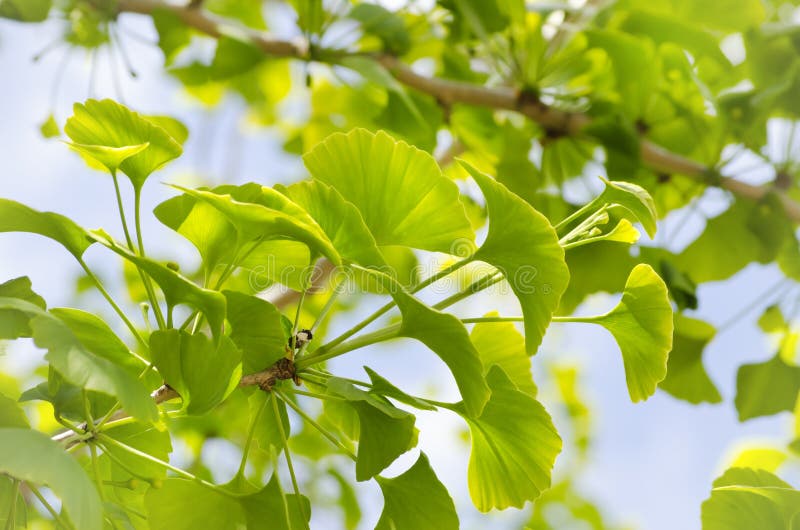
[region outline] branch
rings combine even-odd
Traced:
[[[399,81],[405,85],[430,95],[446,104],[459,103],[520,112],[549,131],[571,136],[579,136],[592,119],[586,114],[555,109],[529,97],[515,89],[507,87],[489,87],[463,82],[425,76],[417,73],[396,57],[386,54],[368,55],[382,65]],[[187,25],[214,38],[227,34],[246,39],[268,55],[309,60],[309,45],[303,40],[278,40],[263,32],[237,25],[196,8],[163,3],[159,0],[118,0],[118,12],[150,14],[157,9],[166,9],[171,11]],[[708,185],[716,186],[748,199],[759,200],[772,191],[777,192],[789,218],[800,224],[800,205],[792,200],[784,193],[771,187],[751,185],[729,177],[716,177],[716,169],[669,151],[647,140],[641,140],[641,158],[644,164],[655,171],[680,174]],[[334,56],[341,58],[341,53],[337,52]]]

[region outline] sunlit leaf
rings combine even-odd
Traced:
[[[796,530],[798,521],[796,516],[800,509],[800,492],[794,489],[776,476],[766,471],[746,468],[733,468],[726,471],[724,475],[716,480],[709,499],[704,502],[702,508],[702,516],[703,530],[750,530],[756,528],[780,530]]]
[[[288,338],[284,333],[281,318],[281,314],[275,306],[269,302],[260,298],[232,291],[223,291],[227,302],[227,319],[231,326],[230,338],[236,346],[242,353],[243,373],[253,373],[267,368],[286,355],[286,347]]]
[[[613,204],[618,205],[632,214],[635,220],[639,221],[643,226],[650,237],[654,237],[656,233],[658,215],[653,198],[645,189],[636,184],[622,181],[610,181],[603,179],[606,186],[603,192],[597,200],[599,204]]]
[[[25,22],[40,22],[46,20],[52,5],[52,0],[0,0],[0,18],[5,18]]]
[[[69,520],[78,528],[89,530],[102,530],[102,504],[96,488],[79,463],[58,444],[42,433],[28,429],[0,428],[0,472],[8,474],[16,478],[36,484],[49,486],[62,502]]]
[[[702,362],[703,351],[714,336],[716,331],[713,326],[703,321],[684,316],[676,313],[674,317],[674,324],[673,347],[669,355],[666,378],[659,383],[659,387],[676,397],[694,404],[705,402],[717,403],[722,400],[718,390],[707,374]]]
[[[454,183],[443,176],[435,161],[430,155],[403,142],[397,142],[384,132],[374,134],[362,129],[356,129],[347,134],[337,133],[330,136],[303,157],[306,166],[313,177],[333,187],[348,201],[356,206],[379,245],[403,245],[421,249],[452,253],[456,244],[470,243],[475,239]]]
[[[13,340],[22,337],[30,337],[32,333],[29,326],[29,316],[23,311],[9,308],[0,310],[0,339]],[[42,298],[32,290],[32,285],[29,277],[19,277],[0,284],[0,297],[5,298],[16,298],[30,303],[42,309],[46,309],[46,304],[43,298]]]
[[[72,254],[77,257],[81,257],[85,251],[93,242],[88,236],[88,232],[69,219],[59,214],[50,212],[41,212],[14,201],[0,198],[0,232],[25,232],[38,234],[53,240],[61,244]]]
[[[668,356],[672,348],[673,336],[673,313],[668,297],[666,285],[649,265],[639,264],[631,272],[626,283],[622,298],[618,305],[605,315],[594,317],[574,318],[573,321],[590,322],[602,325],[611,332],[618,344],[622,353],[629,393],[632,401],[636,402],[645,400],[655,392],[657,384],[666,377]]]
[[[436,410],[436,407],[427,402],[410,395],[404,392],[387,380],[365,365],[364,369],[367,373],[370,379],[372,385],[370,392],[383,396],[393,398],[400,402],[422,410]]]
[[[537,389],[531,374],[531,361],[525,350],[524,338],[517,330],[513,323],[507,322],[490,323],[477,323],[470,334],[470,339],[480,355],[484,368],[487,372],[494,365],[498,365],[506,373],[517,388],[532,397],[536,397]],[[498,316],[497,312],[493,312],[486,315],[487,317]]]
[[[291,239],[304,242],[312,249],[327,257],[335,264],[341,263],[339,255],[323,231],[309,214],[282,194],[270,188],[254,185],[247,185],[240,187],[225,187],[217,189],[218,193],[202,190],[194,190],[176,186],[176,188],[198,199],[206,202],[220,211],[236,228],[242,242],[260,239]]]
[[[222,530],[239,530],[244,524],[244,514],[241,507],[235,498],[213,490],[196,482],[177,478],[166,479],[160,488],[150,488],[145,497],[145,502],[149,525],[152,530],[194,530],[198,528],[212,528]],[[187,511],[186,506],[193,506]]]
[[[474,257],[498,268],[503,274],[520,302],[524,319],[526,350],[529,355],[535,354],[569,281],[569,272],[564,259],[564,251],[558,242],[558,236],[548,220],[521,198],[513,194],[501,184],[462,161],[462,165],[480,186],[486,199],[490,219],[489,230],[485,241]]]
[[[487,378],[492,394],[481,415],[475,418],[467,414],[463,415],[470,428],[472,444],[468,473],[469,490],[474,504],[479,510],[486,512],[494,508],[523,507],[526,501],[534,501],[550,484],[552,470],[556,457],[561,451],[562,443],[549,415],[541,404],[529,395],[519,391],[501,368],[495,365],[489,371]]]
[[[296,494],[281,493],[278,476],[274,473],[266,486],[254,493],[239,499],[244,515],[248,530],[303,530],[309,528],[309,520],[312,508],[308,498],[301,496],[299,503]]]
[[[30,427],[28,420],[23,411],[19,406],[16,401],[0,393],[0,428],[20,428],[24,429]]]
[[[414,425],[415,419],[413,415],[394,406],[377,396],[358,389],[348,382],[335,377],[328,380],[327,387],[329,392],[347,400],[347,404],[354,409],[358,416],[359,429],[356,468],[356,479],[362,481],[370,479],[387,467],[399,456],[412,448],[416,441]]]
[[[216,344],[203,334],[192,334],[174,329],[154,332],[150,338],[152,360],[167,384],[178,392],[182,398],[184,407],[187,413],[200,415],[210,410],[223,401],[237,386],[242,374],[241,353],[229,338],[224,337]]]
[[[294,184],[288,187],[279,187],[278,189],[306,211],[322,228],[342,258],[365,266],[381,267],[387,265],[377,246],[375,239],[367,227],[361,215],[354,205],[346,201],[336,189],[320,181],[306,181]]]
[[[76,143],[68,143],[67,145],[86,159],[99,165],[111,173],[115,173],[123,162],[129,158],[138,154],[149,147],[149,143],[119,147],[112,147],[100,145],[88,145]]]
[[[737,375],[737,391],[735,402],[740,421],[762,416],[771,415],[784,411],[793,411],[800,389],[800,367],[787,364],[780,355],[776,355],[764,363],[748,364],[740,366]]]
[[[149,175],[170,161],[181,155],[182,147],[167,131],[137,113],[110,99],[100,100],[89,99],[84,104],[76,103],[73,108],[73,116],[67,120],[64,131],[75,143],[88,146],[103,146],[113,148],[128,148],[145,144],[146,148],[137,154],[127,157],[118,167],[128,176],[136,189],[141,189]]]
[[[445,487],[439,480],[430,465],[427,456],[421,452],[419,457],[414,465],[404,473],[394,478],[377,477],[377,481],[382,491],[384,499],[384,507],[375,530],[458,530],[459,521],[452,498]]]

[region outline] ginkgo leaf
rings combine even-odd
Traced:
[[[626,283],[621,300],[616,307],[604,315],[592,317],[567,317],[565,321],[596,323],[603,326],[613,335],[619,346],[622,354],[629,394],[633,402],[645,400],[655,392],[657,384],[667,376],[668,355],[672,348],[673,336],[673,314],[666,286],[662,280],[648,264],[638,264],[631,272]]]
[[[401,245],[420,249],[453,253],[454,245],[474,242],[474,235],[459,196],[458,187],[443,175],[432,156],[403,142],[398,142],[384,132],[374,134],[362,129],[355,129],[346,134],[338,133],[331,135],[303,157],[305,164],[313,178],[333,187],[348,201],[355,205],[379,245]]]
[[[79,463],[57,443],[53,441],[45,434],[28,429],[12,428],[0,428],[0,472],[31,483],[49,486],[61,500],[67,516],[75,527],[85,530],[101,530],[103,526],[103,511],[100,497],[94,483],[90,480]]]
[[[639,221],[651,238],[655,236],[657,228],[657,220],[658,216],[654,201],[650,194],[643,188],[634,183],[622,181],[609,181],[601,177],[606,186],[603,192],[594,202],[601,204],[614,204],[620,206],[632,214],[635,220]]]
[[[273,304],[263,299],[234,291],[224,291],[223,293],[227,301],[227,319],[231,326],[230,338],[242,353],[243,373],[251,373],[266,369],[286,355],[285,349],[288,338],[284,332],[282,323],[281,314]]]
[[[371,385],[370,392],[395,399],[400,402],[422,410],[436,410],[436,407],[427,402],[410,395],[404,392],[400,389],[368,367],[363,367],[370,379]]]
[[[281,491],[277,474],[273,474],[268,483],[261,489],[237,500],[243,509],[247,530],[304,530],[309,528],[309,522],[312,507],[308,498],[301,495],[299,502],[295,494],[285,494]]]
[[[531,374],[531,358],[526,354],[524,337],[519,333],[513,323],[508,322],[477,323],[470,334],[470,339],[480,356],[485,372],[495,365],[503,369],[518,389],[532,397],[536,397],[537,389]],[[487,317],[498,316],[497,311],[486,314]]]
[[[459,521],[452,498],[446,488],[439,480],[430,465],[428,458],[423,452],[414,465],[399,476],[392,478],[376,477],[384,498],[384,507],[375,530],[459,530]]]
[[[23,311],[19,311],[15,309],[0,309],[0,340],[14,340],[21,337],[31,337],[31,332],[29,325],[29,316]],[[42,298],[32,290],[32,283],[28,277],[19,277],[0,284],[0,297],[7,298],[16,298],[30,303],[42,309],[46,309],[46,304],[43,298]]]
[[[358,416],[359,432],[356,465],[356,479],[362,481],[370,479],[387,467],[402,454],[412,448],[416,442],[415,427],[415,417],[411,414],[395,407],[385,400],[373,394],[360,390],[342,379],[331,377],[327,383],[328,392],[347,400],[347,404],[354,409]]]
[[[304,289],[303,274],[310,262],[310,252],[308,246],[298,241],[286,240],[274,240],[248,243],[241,241],[234,226],[223,213],[210,204],[187,194],[182,194],[161,203],[155,208],[154,213],[161,222],[187,239],[196,247],[202,259],[202,264],[206,277],[210,278],[217,266],[230,264],[236,259],[240,270],[246,271],[254,292],[265,289],[271,282],[278,282],[298,290]],[[214,190],[226,189],[222,187]]]
[[[489,389],[483,375],[484,370],[479,354],[471,342],[466,329],[459,319],[453,315],[441,312],[426,305],[410,294],[393,278],[379,271],[361,268],[361,272],[372,277],[382,288],[392,296],[402,315],[402,321],[393,336],[412,338],[423,343],[441,358],[453,374],[468,413],[475,416],[479,415],[489,396]]]
[[[90,233],[92,238],[145,271],[159,286],[164,294],[167,305],[170,311],[178,304],[186,304],[203,312],[209,323],[213,334],[217,338],[221,336],[223,323],[225,315],[226,303],[224,296],[218,292],[200,287],[177,272],[151,259],[139,256],[115,241],[107,234],[100,230],[95,230]]]
[[[220,211],[236,228],[242,241],[250,241],[258,239],[292,239],[306,243],[309,247],[330,259],[335,264],[340,264],[341,260],[339,255],[324,232],[308,213],[277,191],[267,187],[247,185],[251,187],[225,187],[216,189],[219,193],[203,190],[196,190],[174,186],[179,190],[198,199],[206,202]]]
[[[300,206],[319,224],[341,256],[345,259],[367,267],[384,267],[386,263],[377,246],[375,239],[367,227],[359,211],[353,204],[346,201],[336,189],[320,181],[304,181],[285,187],[276,188],[286,195],[294,202]]]
[[[519,390],[500,367],[494,366],[489,369],[487,377],[492,394],[481,415],[476,418],[461,412],[471,431],[472,447],[468,470],[468,483],[472,501],[480,511],[486,512],[494,508],[503,509],[510,507],[522,508],[526,501],[533,501],[550,485],[552,468],[562,447],[562,442],[546,410],[537,400]]]
[[[498,268],[503,274],[519,300],[524,318],[526,349],[529,355],[534,354],[540,345],[545,332],[569,282],[569,271],[564,259],[564,250],[560,245],[555,231],[547,219],[521,198],[490,177],[462,161],[462,165],[480,186],[485,197],[489,214],[489,230],[485,241],[473,257]]]
[[[25,414],[16,401],[0,393],[0,428],[7,428],[11,427],[16,428],[29,428],[30,426]]]
[[[687,317],[676,313],[674,317],[674,324],[673,347],[669,355],[666,378],[659,383],[659,387],[674,396],[694,404],[704,402],[717,403],[722,400],[718,390],[707,374],[702,362],[703,351],[714,336],[716,331],[713,326],[703,321]]]
[[[100,165],[102,170],[103,167],[112,174],[116,173],[120,165],[127,159],[141,152],[149,146],[149,143],[119,147],[112,147],[100,145],[88,145],[76,143],[67,143],[67,145],[82,156],[86,160]]]
[[[702,504],[702,518],[703,530],[750,530],[754,529],[797,530],[798,516],[800,512],[800,492],[776,476],[764,470],[745,468],[731,468],[715,481],[710,497]]]
[[[625,219],[621,219],[615,227],[609,232],[598,238],[602,240],[618,242],[630,244],[637,242],[640,237],[640,233],[634,228],[629,220]]]
[[[136,148],[146,144],[146,148],[137,153],[119,160],[119,169],[129,177],[135,189],[141,189],[149,175],[164,165],[182,154],[182,147],[166,130],[145,118],[145,117],[110,99],[99,100],[89,99],[84,104],[76,103],[73,108],[73,114],[67,121],[63,131],[78,145],[117,148]],[[107,163],[111,158],[111,154],[100,154]],[[94,159],[100,153],[95,149]]]
[[[198,528],[212,528],[220,530],[238,530],[244,526],[244,513],[236,498],[210,489],[197,482],[178,478],[170,478],[164,481],[160,488],[149,488],[144,498],[149,527],[153,530],[194,530]],[[187,506],[193,507],[187,510]]]
[[[0,198],[0,232],[24,232],[38,234],[58,242],[77,258],[81,257],[85,251],[93,242],[89,237],[88,232],[68,218],[56,213],[38,211],[15,201]]]
[[[169,199],[159,204],[153,211],[155,215],[161,222],[187,239],[196,247],[202,259],[202,264],[208,278],[218,264],[227,262],[232,259],[237,247],[236,232],[233,226],[222,213],[212,206],[191,196],[184,194]]]
[[[737,374],[737,390],[735,402],[740,421],[762,416],[772,415],[780,412],[793,410],[800,390],[800,367],[787,364],[779,354],[764,363],[746,364],[739,367]]]
[[[192,334],[186,332],[172,329],[154,332],[150,337],[152,361],[167,384],[179,393],[183,401],[183,408],[190,414],[199,415],[209,411],[224,400],[237,386],[242,374],[241,354],[229,337],[222,337],[217,345],[202,333]]]
[[[158,412],[147,390],[138,378],[110,360],[94,354],[85,347],[67,325],[52,314],[31,303],[16,298],[0,298],[0,311],[12,309],[29,317],[29,324],[35,344],[48,351],[45,357],[53,369],[63,376],[69,383],[78,387],[117,397],[127,412],[132,416],[146,422],[157,422]]]
[[[423,343],[443,360],[453,375],[468,413],[475,416],[479,415],[489,397],[489,389],[483,375],[483,367],[479,354],[470,341],[468,333],[458,318],[452,315],[438,311],[427,306],[414,297],[396,288],[392,294],[402,314],[403,319],[398,335],[415,339]]]

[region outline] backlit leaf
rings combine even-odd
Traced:
[[[100,146],[112,148],[127,148],[146,144],[146,148],[121,162],[119,169],[127,175],[136,189],[141,189],[149,175],[182,154],[182,147],[166,130],[151,122],[141,115],[110,99],[100,100],[89,99],[84,104],[76,103],[73,108],[73,116],[67,120],[64,131],[75,143],[85,146]]]
[[[152,360],[167,384],[178,392],[183,400],[183,406],[189,414],[202,414],[209,411],[224,400],[237,386],[242,374],[241,354],[229,337],[222,337],[218,344],[202,334],[192,334],[174,329],[154,332],[150,338]]]
[[[529,355],[535,354],[569,281],[569,272],[564,259],[564,251],[558,242],[558,236],[548,220],[525,201],[512,193],[501,184],[462,161],[462,165],[480,186],[486,199],[490,220],[489,229],[485,242],[473,257],[498,268],[503,274],[520,302],[524,319],[526,350]]]
[[[16,478],[36,484],[49,486],[61,500],[69,520],[78,528],[86,530],[102,530],[102,505],[95,485],[88,477],[79,463],[58,444],[42,433],[28,429],[8,428],[0,428],[0,472],[8,474]]]
[[[456,243],[473,242],[474,236],[454,183],[443,176],[435,161],[430,155],[403,142],[398,142],[382,131],[374,134],[362,129],[356,129],[346,134],[337,133],[330,136],[303,157],[306,166],[313,177],[333,187],[348,201],[356,206],[379,245],[403,245],[420,249],[452,253]]]
[[[673,349],[669,354],[666,378],[659,383],[659,387],[676,397],[694,404],[704,402],[717,403],[722,400],[718,390],[707,374],[702,362],[703,351],[707,345],[713,338],[716,331],[713,326],[703,321],[684,316],[676,313],[674,319]]]
[[[376,477],[384,497],[384,507],[375,530],[458,530],[459,521],[452,498],[446,488],[439,480],[430,466],[427,456],[421,452],[419,457],[414,465],[404,473],[394,478]]]
[[[468,479],[470,494],[474,504],[481,511],[486,512],[494,508],[523,507],[526,501],[534,501],[550,484],[552,470],[556,457],[561,451],[562,443],[549,415],[541,404],[532,397],[519,391],[500,367],[494,366],[490,369],[487,377],[492,394],[481,415],[476,418],[463,414],[469,426],[472,439],[472,448],[468,471]]]

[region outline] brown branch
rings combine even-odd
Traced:
[[[430,95],[445,104],[459,103],[515,111],[523,114],[549,131],[572,136],[579,136],[592,119],[582,113],[568,112],[550,107],[510,87],[490,87],[420,75],[393,55],[381,54],[370,56],[386,68],[397,79],[405,85]],[[275,39],[262,32],[238,26],[198,9],[164,3],[159,0],[118,0],[118,11],[150,15],[155,9],[169,9],[187,25],[214,38],[229,34],[248,40],[269,56],[309,59],[309,45],[302,40],[290,41]],[[718,186],[744,198],[759,200],[772,191],[779,191],[772,187],[751,185],[729,177],[708,178],[717,175],[716,169],[669,151],[645,139],[641,143],[641,157],[644,164],[653,170],[670,174],[676,173],[710,185]],[[781,192],[780,197],[788,216],[795,222],[800,222],[800,205]]]

